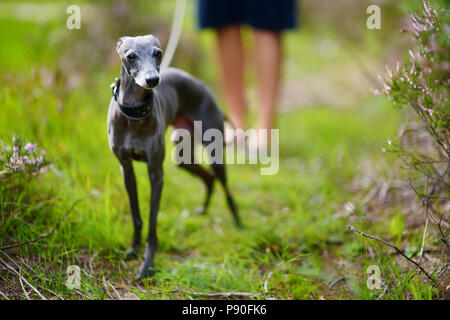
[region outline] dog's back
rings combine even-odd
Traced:
[[[202,121],[203,130],[215,128],[223,132],[223,124],[225,119],[224,115],[218,107],[211,92],[204,83],[182,70],[174,68],[168,68],[161,71],[161,83],[155,90],[160,97],[163,110],[166,114],[166,125],[172,124],[181,118],[186,118],[192,121]],[[175,110],[174,106],[178,107]]]

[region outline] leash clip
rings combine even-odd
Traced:
[[[120,78],[115,78],[115,80],[110,86],[112,92],[112,96],[117,100],[117,95],[120,85]]]

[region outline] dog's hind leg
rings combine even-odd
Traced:
[[[128,195],[130,208],[134,227],[134,233],[131,248],[127,251],[125,259],[128,260],[136,259],[137,257],[136,252],[140,245],[141,239],[142,221],[140,216],[136,183],[132,162],[130,159],[125,161],[121,161],[121,169],[124,182],[126,190]]]
[[[200,178],[204,183],[206,187],[206,191],[207,191],[205,200],[203,205],[196,209],[195,212],[199,214],[206,214],[213,190],[214,182],[214,175],[213,175],[199,165],[194,163],[194,158],[193,145],[191,151],[191,159],[190,163],[184,163],[179,164],[180,167],[186,170],[192,174]]]
[[[211,166],[214,172],[216,177],[218,178],[222,185],[226,194],[226,196],[227,202],[233,216],[234,220],[236,224],[239,228],[242,228],[243,226],[240,220],[236,205],[229,189],[227,185],[227,181],[226,177],[225,166],[224,164],[214,163]]]
[[[195,212],[199,214],[206,214],[213,190],[215,177],[201,166],[195,163],[194,147],[193,134],[193,126],[192,121],[184,117],[180,117],[174,120],[173,124],[176,129],[184,129],[190,131],[190,157],[187,164],[186,162],[182,162],[178,165],[193,175],[198,177],[202,180],[206,187],[206,197],[203,205],[196,209]],[[183,160],[183,149],[181,149],[179,155]],[[188,137],[184,137],[184,139]]]
[[[196,213],[201,214],[206,214],[210,201],[213,190],[214,182],[214,176],[199,165],[193,163],[189,164],[181,163],[179,166],[192,174],[201,178],[204,183],[206,187],[207,191],[206,197],[203,205],[196,209]]]

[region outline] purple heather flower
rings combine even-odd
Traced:
[[[36,149],[37,145],[36,144],[28,143],[27,144],[24,148],[28,153],[28,154],[32,154]]]
[[[431,109],[424,107],[422,104],[418,103],[419,106],[422,110],[427,112],[431,115],[433,115],[433,114],[435,111]]]
[[[24,156],[23,159],[25,164],[29,165],[33,163],[32,162],[29,158],[28,156]]]
[[[43,162],[43,158],[44,157],[41,156],[37,157],[36,162],[37,167],[39,167]]]

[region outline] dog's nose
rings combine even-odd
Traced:
[[[152,87],[156,87],[159,84],[160,78],[158,75],[155,75],[148,77],[145,79],[148,86],[154,88]]]

